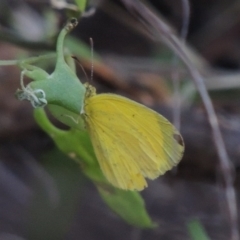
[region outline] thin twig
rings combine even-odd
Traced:
[[[164,41],[182,60],[185,63],[187,68],[193,79],[197,89],[203,101],[212,130],[214,143],[216,147],[219,156],[220,164],[224,182],[226,199],[229,213],[230,226],[231,230],[231,240],[239,240],[238,224],[237,209],[237,205],[235,192],[233,186],[232,168],[225,146],[222,135],[220,131],[218,122],[214,108],[208,93],[205,86],[204,81],[197,68],[192,64],[191,60],[186,53],[184,46],[181,42],[170,30],[166,23],[162,21],[149,9],[143,4],[139,1],[122,0],[127,9],[139,17],[142,22],[148,29],[152,29],[152,34],[156,36],[156,39],[160,39]]]

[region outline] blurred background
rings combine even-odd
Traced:
[[[173,122],[176,111],[181,111],[181,121],[176,122],[185,141],[186,149],[183,159],[177,168],[154,181],[149,182],[149,187],[141,193],[146,202],[146,207],[151,217],[159,226],[154,229],[148,230],[138,229],[127,224],[110,210],[101,199],[93,184],[83,176],[79,167],[56,149],[51,139],[34,123],[32,106],[27,102],[20,102],[14,96],[15,92],[20,86],[20,69],[15,66],[0,66],[0,236],[0,240],[47,239],[87,240],[104,239],[154,240],[159,239],[169,240],[204,239],[208,238],[194,238],[196,222],[204,229],[210,239],[226,240],[230,238],[231,225],[225,198],[225,188],[221,184],[221,176],[218,157],[212,138],[211,130],[202,101],[187,70],[175,52],[160,41],[156,41],[143,26],[142,22],[132,16],[124,7],[121,0],[89,1],[89,9],[66,43],[73,55],[77,57],[90,77],[91,61],[89,53],[89,38],[92,37],[94,42],[94,56],[101,60],[94,67],[94,84],[100,92],[109,92],[123,95],[142,103],[156,110]],[[184,13],[186,9],[182,5],[184,1],[162,0],[144,1],[171,30],[173,35],[180,40],[180,35],[184,22],[189,21],[188,33],[186,39],[186,51],[191,57],[192,62],[204,77],[205,83],[215,107],[227,150],[233,166],[235,177],[234,186],[239,204],[240,122],[240,71],[240,2],[236,0],[190,0],[190,19]],[[54,52],[57,34],[75,7],[73,0],[62,8],[61,1],[35,0],[0,0],[0,60],[10,60]],[[54,67],[54,59],[51,64],[43,62],[41,66],[51,72]],[[179,93],[176,100],[174,93],[174,79],[180,84]],[[80,66],[77,71],[81,81],[86,82],[86,77]]]

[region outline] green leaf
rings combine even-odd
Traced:
[[[143,199],[142,199],[141,195],[137,192],[121,190],[114,187],[107,181],[101,170],[97,160],[87,131],[84,130],[80,131],[75,128],[65,131],[57,128],[50,122],[42,108],[40,108],[35,110],[35,118],[38,123],[44,131],[46,131],[53,140],[59,149],[66,154],[80,165],[83,172],[96,186],[99,192],[103,199],[110,208],[128,223],[135,226],[142,228],[150,228],[155,226],[152,222],[145,208]],[[60,109],[61,113],[64,109]]]
[[[207,234],[200,222],[197,220],[192,220],[187,224],[188,230],[192,240],[210,240],[210,239]]]
[[[100,194],[104,200],[112,210],[125,220],[128,223],[134,226],[136,226],[142,228],[153,228],[157,226],[157,225],[153,223],[148,214],[145,208],[145,204],[144,201],[138,192],[129,191],[125,191],[120,189],[115,188],[111,186],[111,188],[105,186],[97,185]]]

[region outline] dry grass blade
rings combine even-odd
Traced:
[[[205,86],[203,78],[196,67],[191,61],[184,46],[180,40],[176,37],[167,24],[162,21],[152,11],[139,1],[122,0],[123,3],[129,11],[130,11],[144,24],[157,40],[161,39],[167,46],[171,48],[174,52],[185,64],[194,81],[195,84],[204,104],[207,114],[212,130],[214,142],[219,156],[221,170],[223,177],[223,184],[225,188],[226,199],[228,207],[230,221],[231,235],[231,240],[239,240],[238,224],[237,215],[237,208],[236,197],[235,192],[233,186],[232,167],[230,162],[219,126],[215,111],[211,100]]]
[[[179,90],[180,88],[180,75],[178,71],[177,72],[177,68],[179,61],[179,59],[174,54],[172,66],[173,66],[172,78],[174,90],[174,107],[173,116],[174,124],[176,127],[176,128],[180,130],[181,125],[180,122],[181,117],[180,104],[180,98],[181,98]],[[183,18],[182,27],[180,33],[180,37],[184,45],[188,32],[189,23],[190,15],[190,6],[188,0],[182,0],[182,8]]]

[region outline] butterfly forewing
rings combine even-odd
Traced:
[[[141,190],[148,185],[146,184],[145,177],[153,179],[164,173],[173,167],[181,160],[184,149],[183,141],[180,134],[170,122],[162,116],[154,111],[140,104],[126,98],[112,94],[99,94],[85,99],[84,117],[97,158],[104,174],[111,183],[115,186],[123,189],[136,190]],[[177,140],[177,136],[182,141]]]

